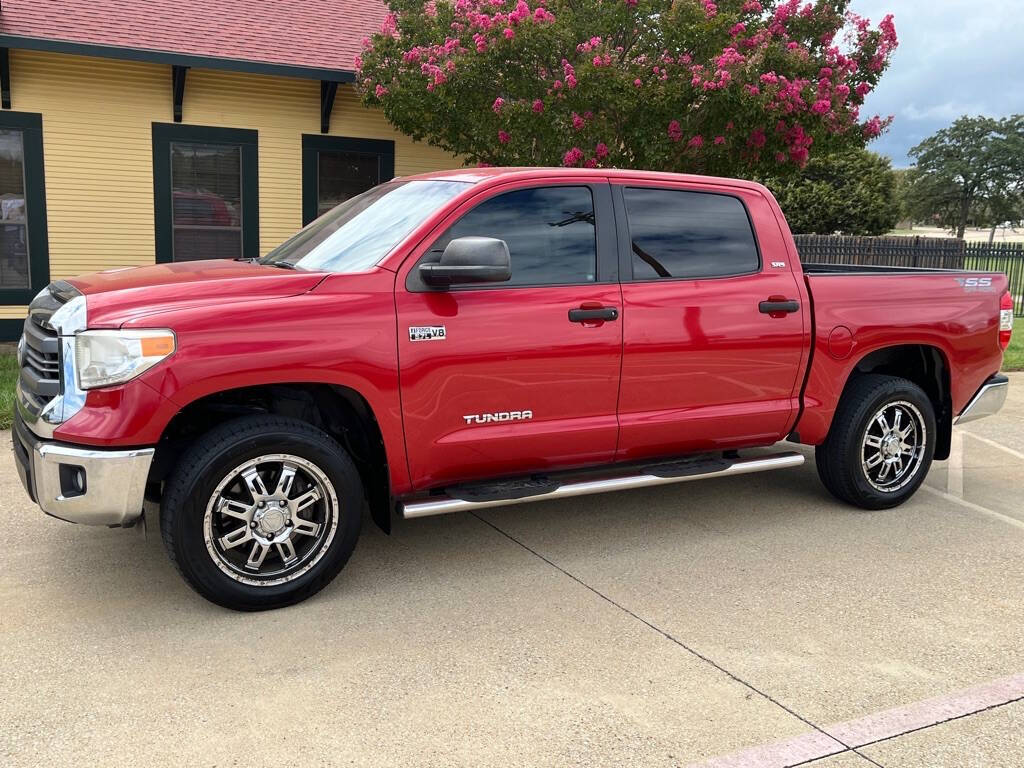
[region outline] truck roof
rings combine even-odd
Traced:
[[[541,177],[549,177],[553,175],[564,175],[576,178],[584,178],[590,176],[597,178],[648,179],[654,181],[686,182],[723,185],[760,190],[765,190],[762,185],[754,181],[730,178],[653,171],[626,169],[599,169],[552,167],[478,167],[436,171],[404,177],[404,179],[417,179],[448,180],[477,183],[502,179]]]

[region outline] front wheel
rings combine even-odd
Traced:
[[[922,389],[911,381],[897,377],[872,374],[859,377],[850,382],[833,417],[833,423],[825,442],[816,448],[815,458],[820,479],[829,491],[839,499],[866,509],[883,509],[897,506],[913,495],[925,478],[932,462],[936,439],[936,422],[932,403]]]
[[[359,534],[364,496],[360,477],[344,449],[327,434],[301,421],[273,416],[253,416],[230,421],[208,432],[184,455],[168,483],[161,508],[161,533],[171,558],[187,582],[203,596],[217,604],[237,610],[263,610],[291,604],[307,598],[327,585],[347,562]]]

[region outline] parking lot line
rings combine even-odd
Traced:
[[[847,751],[836,746],[845,743],[851,750],[864,757],[857,749],[875,744],[1012,703],[1024,700],[1024,674],[1017,674],[951,693],[872,714],[853,720],[825,727],[823,732],[813,732],[781,742],[759,746],[692,765],[688,768],[786,768],[832,756]]]
[[[993,447],[1001,450],[1021,460],[1024,460],[1024,454],[1014,449],[1004,445],[994,440],[987,438],[965,429],[961,429],[961,431],[974,439]],[[955,435],[957,430],[953,430]]]
[[[923,483],[921,489],[926,491],[943,499],[964,507],[1002,521],[1017,528],[1024,530],[1024,521],[1019,520],[999,512],[930,486]]]

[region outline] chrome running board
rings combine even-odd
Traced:
[[[796,452],[785,452],[753,458],[733,460],[729,463],[710,462],[712,468],[707,471],[689,472],[670,471],[654,474],[660,465],[642,468],[648,470],[640,474],[622,475],[608,478],[570,482],[555,486],[552,490],[519,497],[472,500],[447,496],[434,496],[400,503],[399,508],[404,518],[416,518],[485,508],[572,497],[677,483],[701,479],[738,475],[799,466],[804,463],[804,456]]]

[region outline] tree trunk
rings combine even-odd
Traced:
[[[997,225],[993,224],[991,228],[988,243],[991,244],[993,243]]]
[[[961,201],[956,230],[956,237],[959,239],[963,239],[965,234],[966,227],[970,209],[970,200],[964,196]]]

